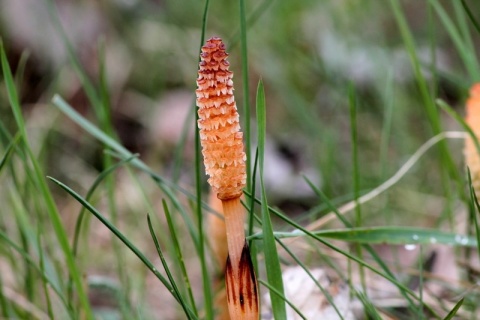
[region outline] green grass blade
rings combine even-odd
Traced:
[[[151,215],[147,214],[147,222],[150,233],[156,249],[167,276],[174,291],[176,296],[178,296],[178,300],[182,307],[185,312],[185,315],[189,318],[187,319],[192,319],[192,315],[190,314],[190,310],[185,303],[184,299],[181,295],[180,291],[179,291],[174,278],[166,261],[163,253],[161,249],[156,235],[151,222],[150,216]]]
[[[46,282],[42,282],[43,290],[45,298],[47,305],[47,310],[48,314],[51,319],[55,319],[53,311],[51,302],[50,293]],[[44,261],[44,255],[43,250],[41,250],[42,245],[40,236],[40,232],[38,232],[37,235],[37,242],[39,245],[40,270],[44,273],[45,264]]]
[[[477,32],[480,34],[480,25],[474,16],[472,12],[466,3],[465,0],[461,0],[461,3],[470,20],[474,26]]]
[[[162,198],[162,203],[169,230],[171,235],[171,240],[173,244],[178,263],[182,273],[183,279],[187,288],[189,298],[194,312],[197,317],[198,313],[195,303],[195,299],[192,292],[191,283],[188,274],[187,269],[185,265],[183,256],[182,251],[175,226],[174,226],[172,217],[171,216],[170,211],[165,200]]]
[[[344,319],[341,313],[338,309],[334,302],[334,301],[331,295],[318,281],[310,271],[308,267],[304,265],[304,264],[295,253],[291,250],[282,242],[279,239],[276,235],[276,233],[274,233],[278,243],[282,246],[282,247],[307,274],[324,295],[328,302],[334,309],[340,319]]]
[[[358,290],[353,289],[355,293],[355,294],[362,303],[365,309],[365,314],[368,315],[367,319],[378,320],[382,320],[382,318],[378,313],[375,307],[365,294],[362,292],[358,292]]]
[[[475,52],[475,48],[470,31],[468,24],[468,19],[464,7],[460,1],[454,1],[452,4],[454,8],[455,13],[458,26],[459,32],[463,40],[465,48],[465,55],[467,55],[469,59],[466,65],[467,69],[474,68],[479,68],[480,66],[478,63]],[[476,77],[472,79],[478,80],[478,74],[479,76],[478,70],[474,70],[470,72],[476,73]]]
[[[26,297],[29,301],[33,301],[34,292],[36,291],[34,279],[32,270],[29,266],[28,262],[25,262],[25,266],[26,267],[22,268],[24,273],[22,279],[23,277],[23,284],[24,290]],[[30,253],[32,244],[28,241],[28,237],[25,229],[23,224],[17,223],[18,227],[20,241],[22,245],[23,250],[29,254]],[[37,228],[37,235],[39,233]],[[41,254],[41,250],[39,253]]]
[[[464,298],[462,298],[454,307],[447,315],[444,319],[445,320],[449,320],[454,319],[454,317],[462,305],[464,301]]]
[[[246,15],[245,0],[239,0],[240,25],[241,43],[242,78],[243,100],[243,114],[245,150],[246,156],[246,168],[247,176],[246,187],[248,191],[252,188],[251,181],[251,140],[250,138],[251,134],[250,123],[249,82],[248,64],[247,43],[247,30]]]
[[[3,281],[2,276],[1,274],[0,276],[0,316],[6,319],[12,319],[14,318],[9,307],[10,305],[11,304],[7,303],[7,297],[5,297]]]
[[[77,291],[78,297],[80,301],[82,309],[87,319],[93,319],[93,314],[91,310],[89,301],[85,291],[81,275],[77,267],[69,245],[68,238],[52,195],[49,190],[42,171],[39,164],[28,143],[28,138],[17,93],[15,87],[13,78],[2,43],[0,41],[0,51],[2,68],[10,104],[20,133],[25,146],[26,151],[34,169],[35,177],[38,183],[42,197],[45,201],[49,217],[54,228],[55,234],[65,258],[69,271],[72,275]]]
[[[364,244],[380,244],[403,245],[439,244],[462,247],[477,247],[477,240],[468,236],[431,229],[410,227],[392,227],[386,226],[384,227],[370,227],[326,230],[314,231],[311,233],[321,237],[349,242],[356,242]],[[309,236],[298,230],[290,232],[274,232],[275,237],[280,239],[285,238],[300,237]],[[248,237],[251,239],[259,239],[263,238],[263,234],[259,233]]]
[[[255,159],[253,168],[252,179],[252,184],[251,193],[246,193],[249,197],[249,203],[247,209],[249,213],[248,222],[248,230],[247,235],[251,235],[253,232],[254,225],[255,219],[255,215],[254,211],[255,201],[254,197],[250,195],[255,195],[256,191],[256,177],[258,165],[258,147],[255,153]],[[249,247],[251,251],[252,249],[252,242],[249,242]],[[254,255],[252,255],[252,259],[256,260]]]
[[[360,196],[360,174],[359,170],[358,147],[357,117],[357,105],[356,101],[355,90],[351,84],[349,92],[350,117],[351,131],[352,154],[353,174],[353,190],[355,202]],[[355,209],[355,226],[358,227],[362,225],[362,221],[361,210],[358,204]]]
[[[8,161],[11,155],[13,150],[16,146],[20,137],[21,136],[17,134],[14,140],[9,143],[9,145],[8,145],[4,155],[3,156],[0,160],[0,172],[1,172],[3,168]]]
[[[258,139],[258,147],[259,163],[260,179],[262,199],[261,204],[263,239],[265,258],[267,277],[269,284],[273,315],[275,319],[286,319],[285,300],[280,298],[284,296],[284,291],[282,275],[279,258],[273,233],[273,228],[268,209],[266,192],[263,177],[266,129],[266,108],[264,88],[261,79],[258,84],[256,101],[257,115]]]
[[[30,56],[30,52],[27,50],[28,51],[23,51],[20,57],[16,70],[14,77],[16,85],[21,96],[22,92],[20,90],[22,84],[24,83],[25,71],[28,60]]]
[[[357,204],[355,207],[355,226],[359,228],[362,224],[362,216],[361,207],[358,203],[358,199],[360,196],[360,174],[359,169],[358,148],[357,115],[357,101],[355,90],[352,83],[349,89],[350,122],[351,126],[352,159],[353,173],[353,186],[354,200]],[[361,284],[364,292],[366,292],[365,272],[362,266],[359,268],[360,280]],[[362,249],[360,245],[354,246],[357,254],[361,259],[363,258]]]
[[[300,310],[287,299],[282,292],[281,292],[269,282],[266,282],[260,279],[257,281],[264,286],[268,288],[271,293],[270,297],[271,297],[272,300],[274,296],[278,298],[278,299],[287,303],[302,319],[307,320],[307,318],[302,314]],[[272,301],[272,310],[274,313],[274,319],[287,319],[287,317],[281,318],[277,318],[277,316],[275,316],[275,310],[273,307],[273,299]],[[272,295],[273,292],[273,296]]]
[[[247,18],[246,21],[246,29],[251,28],[260,18],[265,12],[268,12],[268,8],[276,1],[274,0],[266,0],[261,3],[257,5],[257,7],[253,9],[253,13],[252,11]],[[229,45],[227,46],[231,49],[235,47],[241,39],[242,29],[241,31],[242,26],[240,24],[240,29],[236,30],[230,38]]]

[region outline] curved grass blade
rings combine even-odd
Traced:
[[[3,157],[1,158],[0,163],[0,173],[7,162],[9,160],[10,156],[12,153],[12,151],[17,144],[20,137],[21,136],[17,134],[14,139],[15,140],[11,141],[7,147],[7,148]]]
[[[7,299],[5,295],[3,287],[4,287],[3,282],[2,276],[0,274],[0,316],[1,316],[6,319],[14,318],[14,317],[11,310],[9,306],[9,304],[7,304]]]
[[[269,291],[282,301],[286,302],[302,319],[307,320],[307,319],[295,305],[291,303],[288,299],[273,286],[268,282],[264,281],[260,279],[257,281],[269,289]],[[276,318],[274,315],[274,319],[287,319],[286,317],[284,318]],[[272,304],[272,310],[275,312]]]
[[[252,185],[251,182],[252,179],[251,174],[251,141],[250,137],[251,133],[250,117],[249,88],[248,60],[247,47],[247,28],[246,17],[245,0],[239,0],[240,25],[241,43],[241,52],[242,72],[243,106],[243,119],[244,123],[243,127],[244,131],[245,151],[246,157],[246,169],[247,175],[246,186],[247,190],[251,190]]]
[[[196,316],[198,312],[196,308],[195,301],[192,290],[191,285],[184,261],[182,251],[180,244],[178,240],[177,232],[172,220],[171,216],[170,211],[165,200],[162,198],[162,203],[169,230],[171,234],[174,248],[184,281],[187,288],[189,299]]]
[[[476,19],[473,15],[472,11],[470,9],[466,3],[465,0],[461,0],[461,3],[464,9],[468,16],[475,28],[478,33],[480,34],[480,25]]]
[[[266,126],[266,109],[265,96],[263,82],[260,80],[258,84],[256,101],[257,115],[258,139],[258,146],[259,164],[261,193],[262,197],[261,206],[262,224],[265,259],[267,277],[269,284],[272,309],[275,319],[286,319],[285,301],[280,297],[284,297],[284,289],[281,268],[273,232],[273,228],[268,209],[267,200],[263,178]]]
[[[464,298],[462,298],[454,307],[447,315],[444,319],[445,320],[455,319],[454,318],[454,317],[462,305],[464,301]]]
[[[418,244],[441,244],[454,246],[471,247],[477,246],[477,240],[472,237],[464,235],[449,233],[432,229],[409,227],[390,227],[370,227],[314,231],[311,233],[321,237],[349,242],[356,242],[364,244],[386,244],[395,245]],[[275,237],[280,239],[287,238],[309,236],[300,230],[296,230],[291,232],[274,232]],[[260,239],[263,237],[262,232],[249,237],[249,239]]]
[[[46,282],[42,282],[42,285],[45,298],[47,306],[47,311],[50,318],[50,319],[54,319],[55,318],[53,312],[50,295],[47,284]],[[40,248],[39,248],[40,268],[40,269],[43,273],[45,269],[44,257],[43,250],[40,250]],[[37,242],[39,245],[39,247],[43,247],[42,246],[40,232],[37,232]]]
[[[51,177],[46,177],[58,185],[68,193],[90,212],[103,224],[121,241],[141,260],[144,264],[162,283],[179,303],[181,298],[175,292],[167,279],[162,276],[150,260],[132,243],[124,235],[99,212],[88,202],[78,194],[70,188],[61,182]],[[188,314],[192,315],[193,313],[190,309]]]
[[[187,319],[191,319],[189,312],[189,310],[186,305],[183,298],[180,293],[177,286],[169,267],[166,261],[157,238],[151,222],[150,216],[151,215],[147,214],[147,222],[150,233],[156,249],[160,259],[172,287],[175,293],[179,298],[179,302],[185,312],[185,315],[189,318]]]
[[[330,305],[332,306],[339,317],[342,320],[344,319],[341,313],[336,306],[330,293],[326,290],[323,287],[313,275],[310,271],[308,267],[304,265],[302,261],[297,257],[297,255],[290,250],[287,245],[286,245],[282,242],[276,237],[278,242],[282,247],[294,260],[307,274],[324,295]]]

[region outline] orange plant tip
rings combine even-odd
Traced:
[[[466,116],[465,121],[472,130],[476,137],[480,140],[480,83],[476,83],[471,87],[469,98],[466,103]],[[472,180],[472,184],[477,197],[480,197],[480,155],[479,155],[475,144],[472,138],[468,137],[465,142],[464,154],[465,158],[465,164],[470,170]]]
[[[475,108],[480,108],[480,83],[473,84],[470,90],[470,95],[468,100],[467,101],[467,114],[470,110],[468,109]],[[474,111],[472,110],[472,112],[476,112]]]
[[[480,132],[480,83],[477,83],[472,86],[470,90],[470,94],[469,98],[466,103],[466,122],[476,134],[477,136]]]
[[[243,135],[240,129],[239,118],[233,94],[233,73],[229,70],[228,55],[225,50],[225,46],[219,37],[211,37],[202,48],[197,81],[196,100],[198,108],[198,125],[206,172],[209,177],[209,183],[219,199],[224,200],[233,199],[241,196],[246,183],[246,169],[245,165],[246,157],[243,144]]]

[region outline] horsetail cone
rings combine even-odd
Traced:
[[[465,144],[464,153],[466,166],[470,169],[473,188],[478,199],[480,199],[480,156],[473,140],[469,135],[466,139]],[[480,140],[480,82],[472,86],[470,90],[470,96],[466,103],[466,116],[465,120],[474,133],[478,140]]]
[[[239,118],[233,94],[233,72],[229,71],[228,55],[225,51],[225,46],[220,38],[214,37],[206,42],[202,49],[198,75],[196,93],[199,119],[198,124],[206,172],[209,176],[208,181],[218,198],[222,200],[234,199],[241,196],[246,183],[246,168],[245,164],[246,158],[243,145],[243,135],[240,129]]]
[[[228,253],[225,270],[226,294],[228,309],[231,320],[257,320],[259,316],[258,286],[247,243],[245,237],[244,223],[245,211],[240,201],[242,190],[246,184],[246,157],[243,145],[243,135],[240,131],[239,118],[233,94],[233,73],[229,70],[228,55],[225,51],[225,46],[220,38],[214,37],[206,42],[202,49],[198,75],[196,93],[199,119],[198,124],[206,173],[210,176],[208,181],[217,197],[221,200],[224,216]]]

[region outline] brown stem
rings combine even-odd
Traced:
[[[238,262],[240,261],[245,240],[244,221],[245,211],[240,201],[240,197],[232,199],[222,201],[225,219],[228,247],[229,256],[235,271],[237,272],[236,267],[238,267]]]
[[[227,300],[230,317],[233,320],[257,320],[259,316],[258,287],[254,270],[245,236],[244,225],[244,220],[245,212],[238,197],[230,200],[223,200],[222,202],[224,211],[227,234],[227,239],[229,252],[225,272]]]

